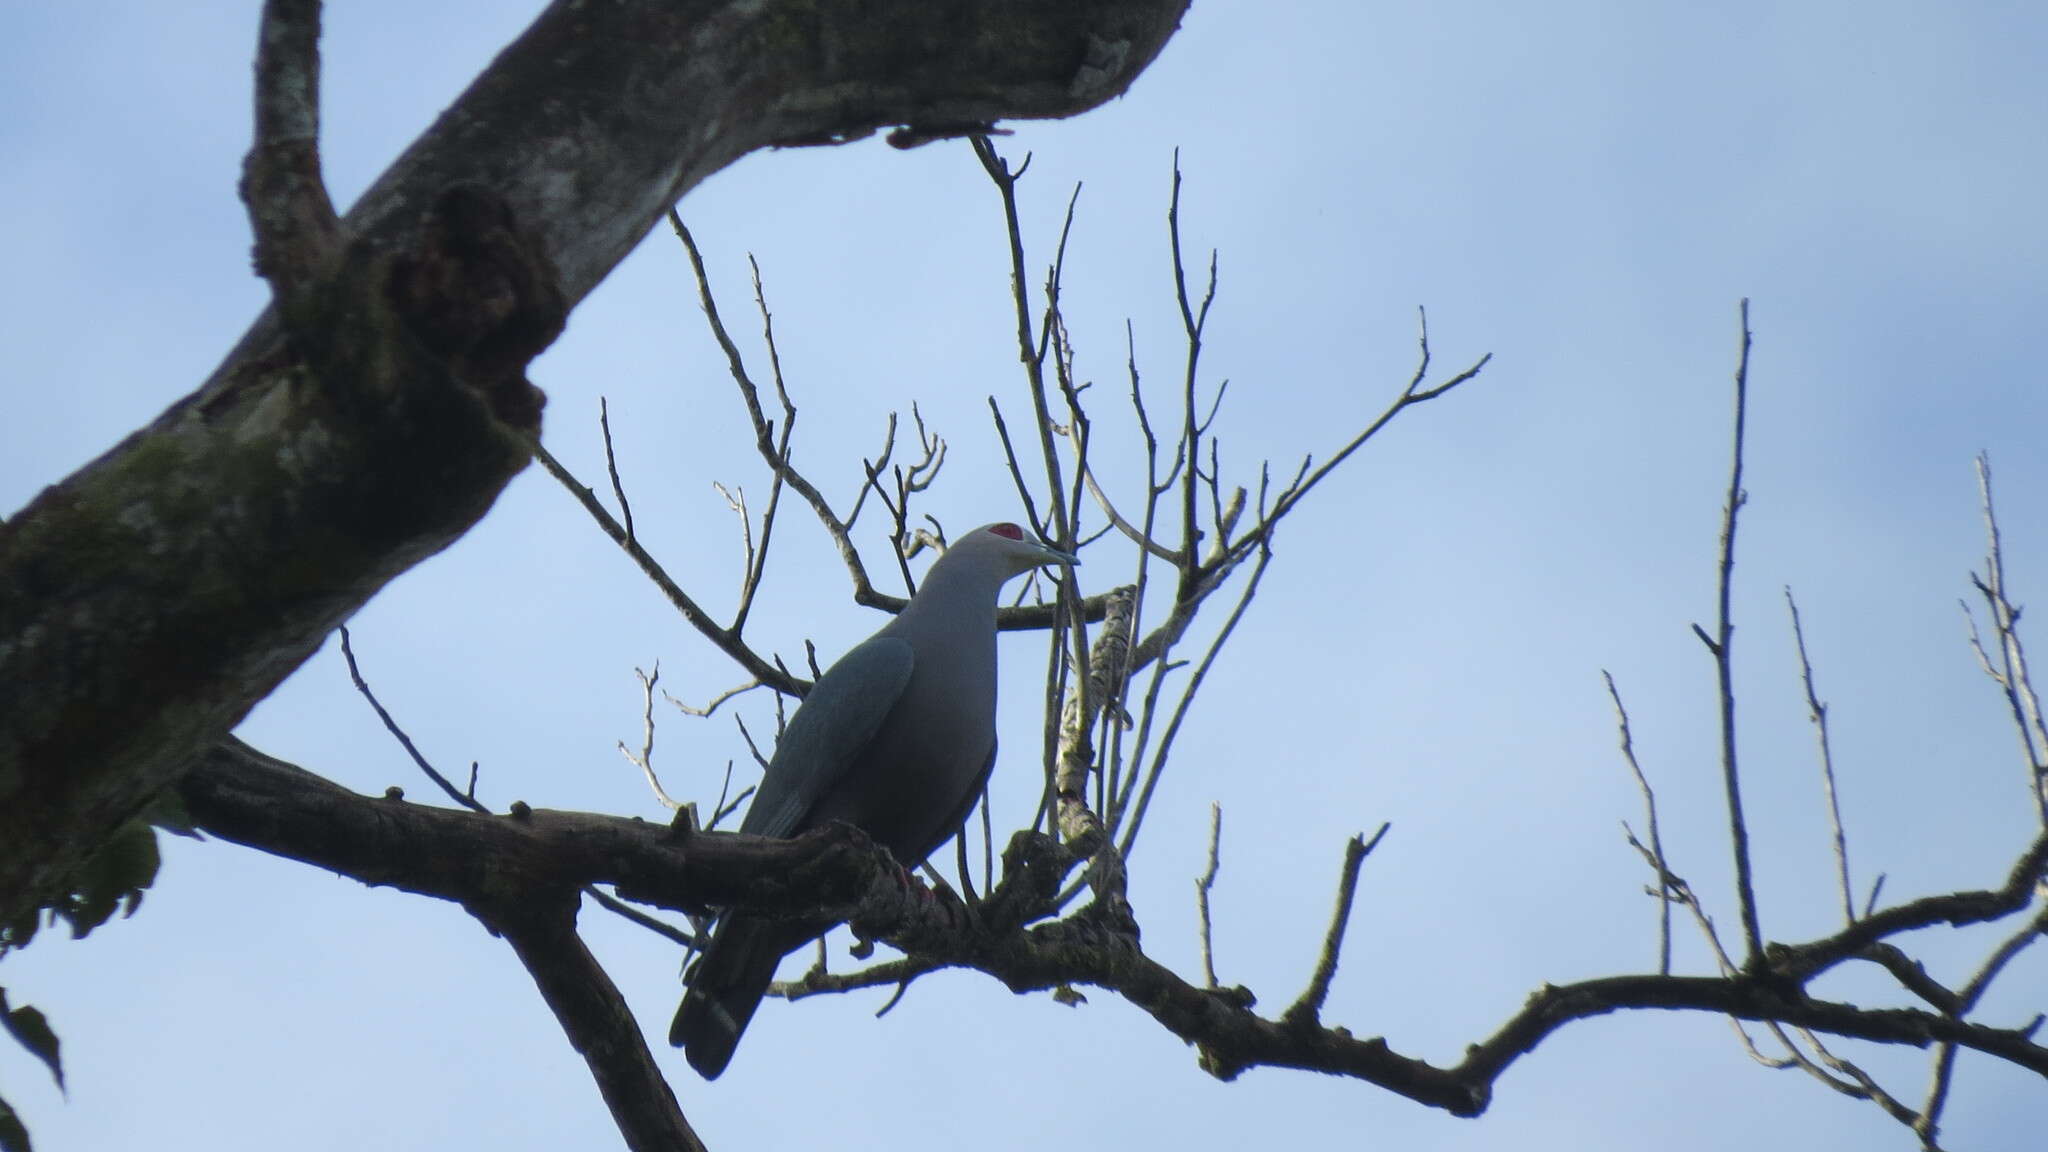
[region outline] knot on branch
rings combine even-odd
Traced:
[[[1242,984],[1232,986],[1204,989],[1205,992],[1219,1000],[1228,1008],[1240,1011],[1248,1011],[1256,1005],[1257,997],[1250,988]],[[1344,1034],[1344,1028],[1335,1030]]]
[[[1227,1054],[1217,1047],[1205,1043],[1197,1045],[1198,1068],[1222,1082],[1231,1082],[1249,1066],[1249,1061]]]
[[[1141,958],[1141,930],[1127,902],[1098,900],[1090,902],[1063,919],[1033,929],[1031,935],[1040,946],[1051,948],[1066,961],[1099,971],[1113,971],[1124,967],[1124,961]]]
[[[1080,857],[1072,845],[1064,844],[1045,834],[1026,830],[1015,833],[1002,853],[1003,878],[982,904],[983,917],[993,923],[1021,925],[1048,913],[1055,907],[1059,889],[1065,877]]]
[[[891,925],[904,917],[906,908],[925,893],[905,883],[906,875],[888,852],[860,829],[846,822],[835,821],[795,839],[802,854],[781,872],[760,872],[751,878],[745,903],[750,913],[820,915],[834,919]],[[784,842],[761,840],[763,854],[775,853]]]
[[[497,418],[522,429],[537,431],[544,398],[524,377],[526,365],[562,332],[568,309],[551,259],[501,196],[479,185],[459,183],[444,190],[427,213],[414,248],[393,258],[386,284],[387,296],[417,341],[447,363],[460,379],[483,394]]]

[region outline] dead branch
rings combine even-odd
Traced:
[[[908,495],[926,490],[944,461],[944,442],[926,434],[914,405],[924,455],[899,478],[900,493],[891,499],[880,486],[880,477],[892,473],[897,416],[889,413],[881,452],[864,463],[863,481],[851,511],[843,519],[815,484],[791,463],[791,437],[798,413],[783,377],[758,267],[754,265],[756,300],[762,314],[764,339],[783,416],[779,429],[762,408],[761,393],[722,318],[697,240],[673,209],[667,216],[689,259],[707,324],[721,349],[754,433],[756,448],[771,474],[771,513],[779,486],[786,485],[804,499],[832,542],[849,576],[853,603],[893,613],[901,611],[908,599],[882,592],[875,586],[851,534],[869,493],[898,508],[891,530],[906,557],[914,552],[909,512],[900,511]],[[1007,631],[1048,629],[1057,620],[1057,604],[1003,608],[998,614],[998,628]],[[1099,596],[1080,600],[1075,608],[1082,619],[1099,620],[1107,606]],[[742,607],[729,631],[737,635],[753,599],[743,592]],[[763,552],[746,587],[757,587],[764,559],[767,530],[763,529]],[[765,684],[787,693],[782,678],[756,676]]]
[[[637,543],[631,507],[619,475],[611,430],[609,425],[608,400],[600,396],[600,425],[605,453],[607,471],[615,498],[619,504],[626,541]]]
[[[1140,785],[1139,776],[1134,773],[1130,778],[1130,785],[1138,790],[1134,804],[1127,793],[1112,812],[1111,826],[1119,835],[1118,850],[1126,859],[1130,855],[1154,791],[1163,772],[1175,738],[1205,677],[1230,635],[1243,618],[1272,559],[1270,547],[1262,545],[1252,571],[1232,609],[1186,683]]]
[[[1789,584],[1784,591],[1791,619],[1809,716],[1816,730],[1822,780],[1837,867],[1837,876],[1845,923],[1855,920],[1854,898],[1850,872],[1847,840],[1842,822],[1827,724],[1828,706],[1818,698],[1798,607]]]
[[[1662,845],[1655,794],[1635,754],[1629,718],[1611,674],[1603,670],[1602,675],[1616,711],[1620,750],[1643,795],[1646,826],[1649,842],[1646,849],[1623,823],[1630,844],[1643,853],[1657,879],[1657,886],[1652,892],[1659,901],[1659,974],[1669,974],[1671,967],[1671,906],[1674,883]]]
[[[529,444],[535,458],[551,476],[574,496],[603,531],[622,549],[663,593],[684,620],[760,682],[788,695],[803,696],[808,690],[810,682],[798,679],[753,651],[738,634],[715,623],[638,541],[628,536],[624,527],[607,512],[589,487],[580,483],[536,438]]]
[[[1353,836],[1347,843],[1335,907],[1319,958],[1308,984],[1301,996],[1282,1016],[1282,1022],[1298,1027],[1317,1024],[1337,968],[1341,947],[1351,914],[1361,864],[1389,830],[1391,824],[1383,823],[1369,840],[1361,836]]]
[[[338,628],[342,651],[353,686],[371,707],[387,730],[399,743],[414,763],[428,778],[457,804],[478,812],[489,812],[488,808],[474,797],[474,778],[468,792],[460,791],[423,756],[409,736],[397,723],[368,685],[361,673],[353,650],[351,634],[345,625]]]
[[[628,761],[641,769],[648,784],[658,803],[671,811],[680,810],[682,806],[669,795],[662,785],[652,763],[656,727],[654,719],[654,695],[660,673],[658,661],[651,675],[637,668],[635,672],[643,691],[643,736],[640,751],[636,754],[622,741],[617,742],[618,750]]]
[[[1999,661],[1996,667],[1984,650],[1966,605],[1964,611],[1969,624],[1970,642],[1983,670],[1998,684],[2010,708],[2028,768],[2030,786],[2044,826],[2048,828],[2048,723],[2044,723],[2039,697],[2032,686],[2025,657],[2017,635],[2019,608],[2007,599],[2002,544],[1992,496],[1992,479],[1988,455],[1979,455],[1976,465],[1988,543],[1984,573],[1971,575],[1973,584],[1985,601],[1997,641]]]
[[[1213,888],[1220,866],[1220,843],[1222,812],[1220,803],[1212,802],[1206,870],[1195,882],[1198,923],[1198,936],[1205,988],[1214,990],[1219,987],[1213,956],[1213,937],[1210,901]]]
[[[1724,511],[1718,578],[1719,617],[1715,635],[1711,638],[1696,624],[1694,629],[1715,659],[1719,690],[1723,779],[1727,799],[1730,840],[1735,862],[1735,882],[1748,964],[1754,966],[1761,961],[1763,939],[1758,919],[1748,843],[1748,831],[1743,811],[1737,759],[1732,647],[1734,630],[1731,612],[1734,557],[1739,510],[1747,499],[1741,484],[1747,401],[1747,377],[1751,344],[1747,298],[1741,302],[1741,348],[1735,378],[1735,409],[1732,466]]]

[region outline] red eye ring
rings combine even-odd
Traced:
[[[1012,523],[1001,523],[990,526],[987,530],[993,534],[1013,540],[1024,540],[1024,535],[1020,527]]]

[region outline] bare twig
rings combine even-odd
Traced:
[[[398,741],[422,772],[461,806],[475,812],[487,814],[492,810],[476,798],[477,764],[472,763],[467,790],[460,791],[425,759],[409,736],[377,698],[361,674],[348,630],[344,625],[340,630],[343,653],[353,685],[374,710],[390,734]],[[609,911],[675,942],[688,946],[693,944],[694,938],[671,925],[631,907],[591,886],[584,886],[582,893]],[[652,728],[650,719],[648,731],[648,746],[651,752]]]
[[[1994,680],[2007,700],[2028,766],[2030,788],[2039,806],[2044,829],[2008,882],[2000,902],[2017,907],[2019,898],[2030,902],[2041,891],[2043,870],[2048,868],[2048,767],[2043,764],[2044,750],[2048,750],[2048,729],[2043,728],[2040,703],[2031,683],[2024,650],[2017,627],[2020,611],[2007,594],[2001,537],[1992,496],[1991,472],[1988,457],[1980,454],[1976,462],[1987,540],[1985,571],[1971,578],[1986,604],[2000,652],[1996,666],[1986,652],[1971,619],[1969,641],[1983,669]],[[2048,929],[2048,907],[2043,907],[2027,924],[2004,940],[1957,995],[1950,1013],[1959,1018],[1970,1012],[2009,962]],[[1946,1042],[1937,1045],[1929,1091],[1916,1132],[1931,1147],[1951,1089],[1956,1045]]]
[[[788,438],[798,413],[781,381],[778,358],[772,349],[772,329],[764,315],[764,331],[771,336],[771,358],[777,365],[776,386],[784,414],[782,442],[778,445],[774,428],[761,407],[759,392],[747,370],[742,355],[723,324],[709,282],[708,274],[696,241],[673,208],[669,213],[670,224],[685,248],[695,276],[704,313],[746,407],[753,426],[757,451],[775,475],[805,499],[833,542],[853,582],[855,601],[865,606],[888,606],[874,589],[851,537],[851,527],[858,514],[858,503],[853,514],[842,522],[818,488],[789,464]],[[900,610],[900,600],[890,610]]]
[[[1966,986],[1958,993],[1948,1014],[1960,1019],[1972,1011],[1995,978],[2023,950],[2048,932],[2048,907],[2044,907],[2021,928],[2006,938],[1991,954]],[[1928,1097],[1915,1130],[1925,1142],[1932,1143],[1951,1088],[1957,1044],[1945,1041],[1936,1045],[1932,1076]]]
[[[740,695],[764,686],[761,680],[754,679],[720,692],[703,706],[695,706],[681,700],[664,690],[663,695],[675,708],[687,715],[700,718],[708,718],[723,704]]]
[[[849,532],[858,520],[869,492],[877,490],[873,482],[875,476],[888,465],[894,454],[898,415],[892,411],[886,414],[883,442],[880,452],[872,463],[863,458],[864,479],[855,499],[854,505],[845,522],[845,527]],[[860,590],[866,578],[864,572],[856,581],[856,602],[860,602]]]
[[[620,900],[608,895],[594,887],[585,887],[583,894],[608,911],[685,948],[696,948],[699,942],[696,936],[643,912]]]
[[[1834,1055],[1810,1029],[1797,1029],[1804,1043],[1814,1051],[1810,1057],[1779,1020],[1767,1017],[1756,1017],[1786,1054],[1771,1057],[1761,1049],[1738,1015],[1730,1014],[1729,1025],[1748,1055],[1759,1065],[1776,1070],[1800,1069],[1832,1090],[1854,1098],[1871,1100],[1903,1123],[1911,1124],[1917,1115],[1886,1092],[1859,1067]],[[1629,834],[1629,842],[1661,877],[1671,900],[1688,909],[1724,977],[1736,977],[1737,965],[1721,941],[1717,929],[1688,884],[1669,872],[1659,856]]]
[[[1746,949],[1746,965],[1753,966],[1762,961],[1762,935],[1758,918],[1738,769],[1732,653],[1733,628],[1731,609],[1735,546],[1739,511],[1747,497],[1741,485],[1747,398],[1747,377],[1751,344],[1748,299],[1741,301],[1741,325],[1740,355],[1735,376],[1735,413],[1730,481],[1725,505],[1718,572],[1718,626],[1712,638],[1696,624],[1694,628],[1716,662],[1720,708],[1723,779],[1727,798],[1730,838],[1734,859],[1736,889]]]
[[[1061,488],[1056,452],[1052,440],[1051,421],[1044,380],[1043,363],[1049,340],[1035,339],[1025,285],[1028,281],[1016,200],[1016,185],[1023,175],[1023,166],[1013,173],[987,136],[977,136],[971,140],[975,155],[1001,195],[1007,227],[1020,360],[1026,370],[1046,476],[1047,490],[1057,494]],[[1065,507],[1055,498],[1050,505],[1053,517],[1050,536],[1061,547],[1071,547],[1074,542]],[[1073,204],[1070,200],[1067,219],[1071,224]],[[1047,325],[1050,329],[1052,311],[1049,307]]]
[[[1628,715],[1611,674],[1603,669],[1602,675],[1616,711],[1620,749],[1644,797],[1646,828],[1649,838],[1647,858],[1659,880],[1656,892],[1660,907],[1659,930],[1659,974],[1669,974],[1671,966],[1671,906],[1674,883],[1662,845],[1654,792],[1636,757]]]
[[[809,683],[794,677],[754,652],[734,631],[718,626],[637,541],[629,537],[622,525],[605,510],[590,488],[582,484],[534,438],[528,443],[541,466],[581,503],[599,527],[625,551],[664,594],[686,621],[756,679],[782,693],[801,697],[808,692]]]
[[[1158,479],[1158,443],[1146,411],[1136,357],[1133,325],[1126,319],[1126,368],[1130,386],[1130,399],[1145,446],[1146,478],[1144,518],[1138,533],[1147,539],[1153,538],[1160,498],[1171,487]],[[1131,688],[1132,673],[1143,665],[1133,655],[1126,656],[1126,669],[1116,703],[1121,723],[1109,729],[1109,755],[1103,778],[1103,799],[1100,803],[1101,814],[1112,829],[1119,826],[1126,800],[1124,778],[1126,758],[1125,730],[1131,726],[1127,704]],[[1137,557],[1130,628],[1133,637],[1139,634],[1154,555],[1149,549],[1141,549]],[[1144,744],[1152,719],[1149,703],[1157,699],[1166,648],[1160,647],[1161,667],[1155,669],[1137,739],[1129,753],[1131,765],[1142,765]]]
[[[1870,1100],[1893,1119],[1909,1127],[1916,1125],[1920,1115],[1881,1087],[1873,1077],[1860,1066],[1833,1053],[1811,1029],[1801,1028],[1798,1034],[1813,1051],[1813,1059],[1847,1080],[1838,1080],[1813,1067],[1801,1053],[1800,1061],[1814,1076],[1835,1090],[1853,1098]],[[1930,1140],[1924,1152],[1941,1152]],[[1782,1033],[1782,1027],[1774,1024],[1773,1029]],[[1787,1039],[1787,1047],[1798,1053]]]
[[[998,436],[1004,452],[1008,469],[1020,499],[1035,530],[1043,532],[1043,521],[1039,515],[1030,485],[1024,479],[1002,411],[995,397],[991,394],[987,400]]]
[[[672,812],[682,807],[664,789],[652,764],[653,750],[656,726],[654,720],[654,696],[660,673],[658,662],[651,674],[636,668],[635,673],[643,689],[643,738],[640,751],[636,755],[622,740],[617,743],[618,749],[627,760],[640,768],[657,801]]]
[[[1280,491],[1269,514],[1265,515],[1231,546],[1229,555],[1238,556],[1250,548],[1259,536],[1267,533],[1300,504],[1316,486],[1407,409],[1442,396],[1477,377],[1491,361],[1490,353],[1443,382],[1428,387],[1424,384],[1432,358],[1429,342],[1426,311],[1419,308],[1418,365],[1406,386],[1384,410],[1321,465],[1310,471],[1310,461],[1305,459],[1294,480]]]
[[[996,881],[994,870],[993,827],[988,786],[984,784],[978,805],[983,843],[984,888],[992,888]]]
[[[1764,1052],[1738,1016],[1731,1015],[1729,1024],[1746,1052],[1758,1064],[1775,1070],[1800,1069],[1830,1089],[1853,1098],[1870,1100],[1902,1124],[1913,1125],[1920,1116],[1888,1093],[1863,1068],[1832,1053],[1811,1029],[1797,1028],[1798,1040],[1779,1019],[1758,1019],[1786,1054],[1775,1057]],[[1622,749],[1644,795],[1654,847],[1645,847],[1623,823],[1628,841],[1659,878],[1659,888],[1651,893],[1665,898],[1660,944],[1660,974],[1669,974],[1669,904],[1675,901],[1691,913],[1723,976],[1736,977],[1739,968],[1721,941],[1717,929],[1688,884],[1671,872],[1656,836],[1656,809],[1654,795],[1635,757],[1627,717],[1611,676],[1605,677],[1620,720]],[[1883,949],[1898,952],[1889,945],[1878,945],[1871,952]]]
[[[756,764],[765,772],[769,764],[769,758],[763,753],[748,729],[743,716],[736,713],[735,718],[736,725]],[[780,735],[780,716],[778,716],[778,740]]]
[[[1176,297],[1183,323],[1186,351],[1182,383],[1182,422],[1180,450],[1184,464],[1180,487],[1182,530],[1180,553],[1190,561],[1198,554],[1202,533],[1197,521],[1196,500],[1201,441],[1196,412],[1195,394],[1203,331],[1218,286],[1217,253],[1212,249],[1206,290],[1199,308],[1191,305],[1183,256],[1179,220],[1182,177],[1175,149],[1168,217],[1168,228]],[[1186,601],[1199,575],[1191,563],[1181,566],[1179,599]]]
[[[1317,1024],[1337,968],[1341,946],[1352,908],[1358,876],[1362,863],[1389,830],[1390,824],[1384,822],[1369,840],[1361,836],[1353,836],[1347,843],[1336,903],[1320,956],[1308,985],[1300,997],[1282,1016],[1283,1023],[1295,1026],[1312,1026]]]
[[[390,734],[394,736],[420,770],[457,804],[476,812],[489,812],[489,808],[474,798],[473,790],[467,795],[443,775],[423,756],[409,736],[396,722],[375,695],[361,674],[353,649],[349,629],[344,625],[339,628],[342,652],[354,687],[371,706]]]
[[[867,484],[891,515],[892,523],[890,534],[892,555],[896,562],[904,584],[906,597],[914,596],[916,589],[915,580],[908,566],[906,525],[908,516],[908,500],[894,500],[881,488],[878,477],[882,469],[881,464],[863,461]],[[893,472],[899,488],[903,485],[903,473],[900,467]]]
[[[772,314],[767,303],[759,266],[750,253],[749,258],[758,309],[762,319],[764,343],[768,352],[774,386],[785,415],[770,464],[771,484],[767,505],[763,513],[758,549],[749,544],[747,566],[740,597],[730,629],[737,634],[743,629],[764,575],[782,493],[794,470],[790,462],[790,446],[795,420],[795,409],[786,388],[774,334]],[[750,411],[750,418],[759,410],[756,402]],[[743,505],[740,512],[744,526],[746,519]]]
[[[947,965],[938,962],[912,957],[905,957],[875,965],[849,973],[832,973],[819,966],[814,967],[798,980],[773,982],[769,993],[792,1001],[818,995],[843,993],[868,988],[892,985],[903,987],[919,976]],[[879,1011],[885,1011],[895,1003],[893,999]]]
[[[1220,651],[1244,615],[1272,558],[1271,547],[1262,545],[1252,572],[1236,603],[1186,684],[1138,790],[1135,806],[1128,808],[1128,817],[1120,829],[1118,847],[1120,854],[1126,858],[1130,855],[1154,791],[1165,767],[1172,744],[1199,688]],[[1138,777],[1134,774],[1131,779],[1134,786],[1138,784]]]
[[[1200,951],[1205,983],[1204,987],[1213,989],[1219,987],[1213,957],[1212,928],[1210,898],[1220,865],[1220,836],[1222,816],[1220,803],[1212,802],[1206,871],[1195,881]]]
[[[968,839],[967,830],[964,824],[953,837],[956,857],[956,868],[960,881],[961,896],[970,907],[979,903],[979,896],[972,879],[970,862],[968,856]]]
[[[2027,763],[2029,788],[2044,827],[2048,827],[2048,724],[2044,724],[2040,700],[2033,687],[2017,630],[2020,609],[2007,597],[2001,537],[1993,503],[1991,470],[1987,454],[1981,454],[1975,461],[1988,542],[1984,574],[1972,574],[1972,583],[1985,601],[1999,648],[1999,661],[1995,667],[1977,635],[1974,620],[1970,621],[1970,642],[1985,672],[1998,684],[2008,703]]]
[[[704,825],[705,830],[716,829],[723,821],[729,817],[757,791],[757,786],[749,785],[728,801],[722,793],[713,815]],[[731,761],[727,761],[726,786],[730,784]]]
[[[1811,663],[1808,656],[1799,609],[1788,584],[1784,591],[1792,622],[1810,720],[1816,728],[1822,778],[1837,866],[1838,889],[1846,922],[1852,922],[1856,915],[1846,839],[1841,816],[1827,723],[1827,705],[1818,698]]]
[[[1141,529],[1133,525],[1120,513],[1100,486],[1092,470],[1084,467],[1081,472],[1088,490],[1100,509],[1118,531],[1145,551],[1164,562],[1178,566],[1185,561],[1181,553],[1170,549],[1152,539]]]
[[[608,474],[615,497],[620,507],[625,536],[628,542],[637,542],[631,507],[622,484],[617,466],[613,440],[608,417],[608,400],[600,396],[600,422]]]

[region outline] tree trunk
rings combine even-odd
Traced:
[[[553,4],[372,187],[336,229],[319,186],[313,102],[286,82],[263,92],[282,152],[253,151],[246,191],[259,234],[258,263],[280,294],[199,390],[0,525],[0,924],[60,894],[92,850],[235,724],[389,579],[451,543],[481,518],[526,460],[544,400],[524,379],[524,366],[558,334],[568,312],[632,249],[667,207],[706,176],[760,146],[838,141],[903,124],[898,143],[967,131],[1003,118],[1071,116],[1123,92],[1176,28],[1187,0],[974,0],[817,5],[800,1],[563,3]],[[264,53],[304,49],[300,78],[316,86],[317,5],[272,3],[266,10]]]

